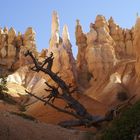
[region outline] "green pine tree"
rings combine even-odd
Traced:
[[[4,94],[7,93],[8,90],[7,85],[7,77],[1,76],[0,77],[0,98],[4,98]]]
[[[10,104],[16,104],[16,101],[6,92],[8,91],[7,84],[7,77],[5,76],[0,76],[0,100],[2,100]]]

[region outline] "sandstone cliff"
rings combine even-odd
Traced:
[[[77,77],[76,72],[76,66],[75,68],[76,62],[73,56],[69,35],[68,29],[67,25],[64,25],[62,35],[62,37],[60,37],[59,28],[59,20],[58,16],[56,12],[53,12],[52,19],[52,29],[50,42],[48,50],[48,56],[52,51],[54,55],[54,61],[53,66],[52,68],[54,72],[59,72],[59,75],[65,79],[68,82],[72,84],[76,84],[77,81],[76,80]]]
[[[30,27],[26,30],[25,34],[21,34],[20,31],[17,35],[14,28],[10,28],[8,31],[8,28],[0,29],[0,58],[1,72],[5,72],[4,73],[15,70],[19,68],[19,67],[30,63],[30,60],[24,57],[24,52],[29,49],[33,51],[36,56],[37,54],[37,52],[35,42],[35,33],[31,27]]]
[[[138,58],[138,32],[139,28],[138,20],[137,18],[136,26],[131,29],[123,29],[117,25],[114,21],[112,17],[107,21],[104,16],[98,15],[95,20],[95,23],[90,23],[90,31],[87,33],[83,33],[79,20],[77,20],[76,31],[76,42],[78,47],[77,64],[76,62],[77,68],[78,81],[82,87],[85,87],[85,94],[105,104],[112,105],[119,102],[117,98],[117,93],[125,91],[130,97],[131,92],[129,86],[130,80],[134,79],[133,84],[135,87],[134,81],[136,81],[136,78],[133,78],[134,76],[139,70],[135,73],[135,68],[134,70],[135,65],[136,57]],[[105,97],[111,96],[110,101]],[[136,69],[138,69],[138,63],[136,65]]]
[[[115,23],[112,17],[107,21],[104,16],[100,15],[96,16],[95,22],[90,24],[90,29],[88,33],[84,33],[79,20],[76,21],[76,28],[75,32],[76,40],[76,44],[78,48],[78,53],[76,61],[73,56],[68,29],[67,25],[64,25],[62,35],[60,35],[59,26],[59,18],[57,12],[53,12],[52,17],[51,35],[49,44],[49,48],[44,48],[39,54],[36,49],[35,36],[35,32],[30,26],[24,34],[18,33],[12,28],[8,30],[8,28],[0,29],[0,70],[2,74],[8,74],[8,79],[9,95],[13,92],[12,97],[22,99],[18,101],[27,106],[26,113],[30,114],[42,121],[49,123],[53,123],[57,124],[61,119],[71,118],[70,117],[49,107],[44,107],[44,105],[33,98],[28,96],[23,90],[27,89],[31,91],[39,97],[50,94],[44,91],[45,86],[44,82],[47,80],[50,84],[54,85],[54,82],[50,78],[50,77],[40,72],[34,72],[29,69],[33,66],[31,59],[23,55],[27,50],[31,50],[36,57],[40,62],[42,61],[53,52],[54,56],[54,60],[52,70],[56,73],[69,84],[73,85],[75,87],[77,86],[79,91],[74,93],[74,97],[86,106],[87,110],[97,115],[104,115],[108,108],[115,106],[136,93],[136,99],[140,99],[140,85],[139,80],[140,74],[139,70],[140,66],[140,62],[139,58],[140,52],[140,43],[139,39],[140,35],[140,19],[138,16],[135,27],[128,29],[123,29]],[[64,101],[56,100],[56,104],[61,107],[65,106]],[[120,94],[125,93],[126,97],[125,99],[120,98]]]

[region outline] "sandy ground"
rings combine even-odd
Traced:
[[[44,104],[39,101],[34,104],[28,107],[26,113],[31,115],[43,122],[55,124],[60,123],[58,122],[71,119],[74,118],[64,113],[62,113],[56,110],[49,106],[48,105],[44,106]],[[104,115],[107,111],[107,107],[99,102],[93,99],[91,99],[91,98],[81,94],[77,98],[78,99],[80,103],[82,103],[85,107],[91,114],[98,115]],[[54,104],[58,106],[59,107],[64,108],[64,107],[66,104],[61,100],[56,100]]]
[[[1,111],[0,114],[0,140],[87,140],[89,139],[89,135],[86,132],[74,130],[70,130],[53,125],[42,123],[35,121],[31,121],[9,113],[4,111]]]

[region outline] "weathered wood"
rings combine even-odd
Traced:
[[[78,126],[97,127],[98,125],[99,124],[105,121],[109,121],[113,119],[114,115],[114,113],[116,109],[112,109],[104,116],[97,116],[89,113],[85,107],[77,100],[73,97],[71,93],[75,92],[76,89],[70,90],[73,87],[69,84],[66,84],[65,81],[58,76],[58,73],[55,73],[51,70],[53,62],[53,53],[51,53],[50,57],[46,58],[43,63],[44,64],[40,64],[37,59],[33,56],[32,52],[28,51],[27,51],[25,55],[27,56],[29,55],[32,59],[35,66],[34,66],[33,70],[37,72],[41,71],[50,76],[50,77],[58,86],[59,87],[52,86],[46,82],[45,83],[49,89],[44,89],[48,92],[49,90],[50,94],[50,95],[44,98],[39,97],[28,91],[25,91],[31,96],[32,96],[40,101],[44,103],[44,105],[48,105],[55,109],[59,111],[67,114],[72,116],[77,119],[75,120],[63,121],[58,124],[64,127],[73,127]],[[68,110],[67,107],[62,108],[58,107],[51,103],[50,104],[51,98],[54,98],[51,100],[55,100],[55,98],[58,98],[64,101],[71,110]],[[58,89],[59,88],[60,88],[62,92],[60,93]],[[47,67],[44,68],[44,67],[47,63]],[[47,101],[46,98],[49,98]]]
[[[58,107],[51,103],[46,101],[46,100],[39,97],[33,94],[26,90],[25,89],[26,93],[27,93],[31,96],[32,96],[37,99],[41,101],[42,103],[43,101],[45,105],[45,102],[47,106],[48,105],[57,110],[60,112],[65,113],[72,116],[76,118],[80,118],[75,114],[73,113]]]

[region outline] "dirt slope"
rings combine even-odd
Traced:
[[[69,130],[62,128],[58,126],[46,124],[38,122],[27,120],[20,117],[16,115],[13,115],[7,112],[0,112],[0,121],[1,119],[0,128],[0,140],[57,140],[55,139],[64,140],[85,140],[87,139],[87,135],[86,132],[79,131],[73,130]]]

